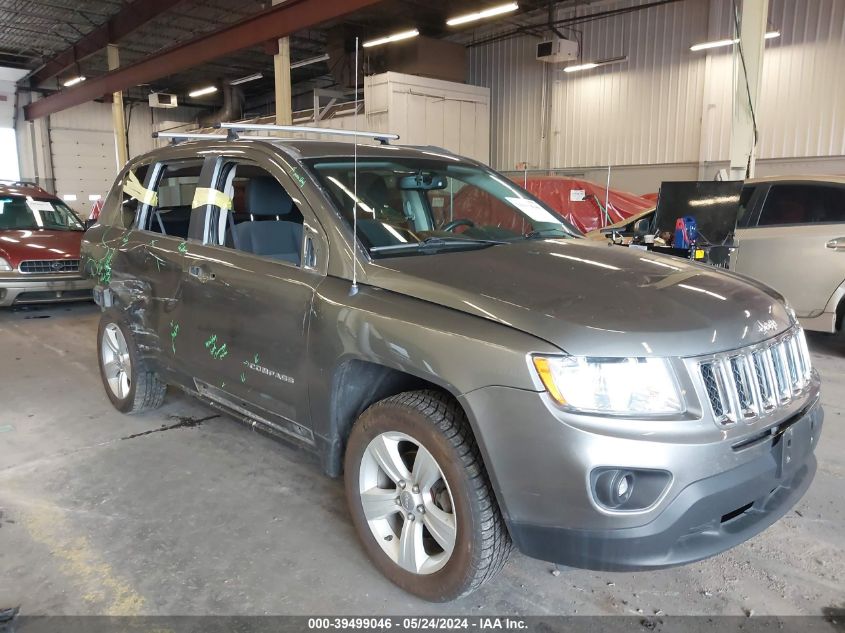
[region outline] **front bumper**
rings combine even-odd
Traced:
[[[638,438],[620,438],[585,432],[547,414],[536,430],[525,414],[508,419],[509,426],[523,432],[509,433],[499,424],[477,416],[480,411],[492,412],[485,389],[465,396],[497,496],[515,545],[526,555],[570,566],[598,570],[625,570],[656,569],[684,564],[715,555],[756,535],[786,513],[806,492],[817,470],[814,452],[824,419],[816,391],[803,408],[778,424],[746,434],[744,439],[733,437],[714,442],[691,443],[691,437],[674,442],[653,442],[644,434]],[[672,473],[672,483],[653,506],[637,512],[608,511],[595,504],[589,489],[589,472],[600,466],[661,469]],[[506,416],[518,406],[545,399],[539,394],[506,389],[510,398],[498,406]]]
[[[67,275],[55,274],[51,275],[0,276],[0,307],[6,307],[14,305],[85,300],[91,300],[94,280],[81,277],[77,275]]]

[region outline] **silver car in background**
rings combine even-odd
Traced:
[[[773,177],[747,181],[742,191],[740,215],[736,235],[738,248],[731,257],[731,269],[754,278],[776,289],[787,298],[805,328],[825,332],[841,332],[845,310],[845,177]]]

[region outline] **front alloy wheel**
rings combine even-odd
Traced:
[[[407,591],[427,600],[441,602],[455,599],[473,591],[497,573],[506,562],[512,546],[490,485],[484,465],[464,411],[455,399],[438,390],[406,391],[377,402],[364,411],[352,427],[347,443],[344,463],[346,496],[354,525],[364,547],[376,567],[390,580]]]
[[[365,449],[359,474],[359,490],[363,511],[373,536],[390,559],[408,572],[419,574],[430,574],[439,570],[447,563],[455,547],[457,526],[453,498],[442,470],[430,452],[411,436],[398,432],[384,432],[373,439]]]

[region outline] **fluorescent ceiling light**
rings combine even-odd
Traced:
[[[89,201],[93,202],[97,201],[101,199],[101,195],[99,194],[91,194],[87,197]]]
[[[563,68],[564,72],[570,73],[584,70],[588,70],[602,66],[621,62],[625,62],[629,59],[626,55],[619,57],[608,59],[568,66]]]
[[[259,72],[250,75],[229,81],[229,84],[233,86],[242,84],[261,79],[263,78],[263,74]]]
[[[733,39],[726,39],[696,44],[690,47],[690,51],[697,51],[721,47],[733,45],[739,42],[738,37]],[[770,31],[765,33],[764,38],[767,39],[772,39],[780,37],[780,31]]]
[[[446,25],[454,26],[492,17],[511,12],[516,11],[520,6],[515,2],[505,4],[496,6],[483,10],[451,18],[446,21]]]
[[[197,97],[206,95],[211,94],[217,92],[218,88],[215,86],[210,86],[195,90],[189,93],[188,97]]]
[[[86,76],[78,76],[69,79],[63,82],[63,86],[70,87],[80,83],[86,80]]]
[[[309,58],[299,61],[291,63],[290,66],[291,69],[297,68],[329,60],[329,54],[324,54],[318,56]]]
[[[587,70],[595,68],[599,65],[593,62],[589,62],[591,63],[586,63],[578,65],[568,66],[563,69],[566,72],[574,72],[583,70]]]
[[[415,37],[419,35],[419,31],[415,29],[405,31],[396,33],[392,35],[364,42],[362,45],[365,48],[381,45]]]
[[[64,194],[61,198],[65,201],[76,201],[77,199],[77,195],[75,194]]]

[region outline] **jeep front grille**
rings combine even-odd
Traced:
[[[70,273],[79,271],[80,263],[80,259],[64,259],[62,260],[56,259],[54,260],[29,260],[21,262],[19,268],[20,272],[25,273],[39,273],[43,274],[54,273]]]
[[[728,426],[745,421],[751,421],[774,412],[803,394],[810,383],[812,371],[810,356],[803,330],[798,326],[786,333],[757,345],[748,348],[716,355],[697,362],[698,370],[713,414],[720,425]]]

